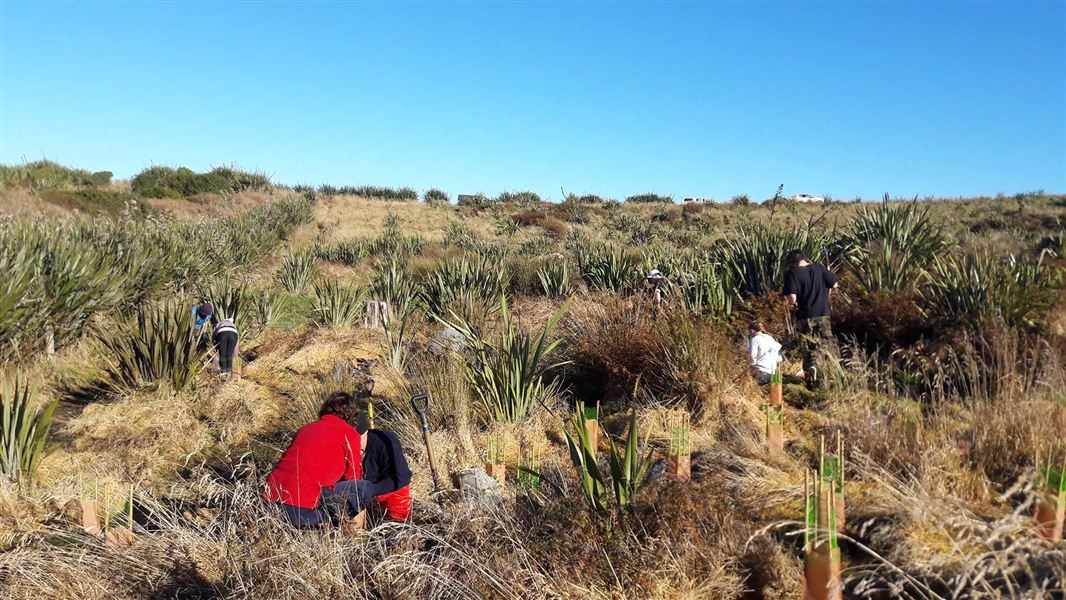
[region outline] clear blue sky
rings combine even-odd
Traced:
[[[322,3],[3,3],[0,7],[0,161],[10,164],[43,157],[127,178],[150,164],[185,165],[198,170],[230,163],[267,172],[278,182],[440,187],[452,194],[527,189],[558,199],[560,190],[620,197],[645,191],[723,199],[742,192],[764,199],[782,182],[787,192],[831,193],[835,198],[1010,193],[1029,190],[1066,191],[1066,3],[690,3],[386,4]]]

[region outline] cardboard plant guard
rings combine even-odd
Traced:
[[[501,434],[497,434],[489,437],[486,448],[485,457],[485,470],[488,475],[493,478],[501,485],[506,482],[506,467],[504,463],[506,452],[506,438]]]
[[[842,591],[840,553],[839,542],[835,525],[836,519],[834,485],[824,485],[817,473],[813,478],[809,471],[805,471],[806,525],[805,531],[804,600],[842,600]]]
[[[1064,523],[1066,519],[1066,457],[1060,467],[1052,464],[1052,453],[1049,448],[1046,463],[1042,466],[1038,465],[1037,470],[1038,477],[1036,511],[1034,517],[1037,533],[1055,543],[1063,541]]]
[[[783,434],[783,396],[782,375],[778,368],[771,377],[769,402],[763,408],[766,420],[765,424],[767,445],[772,453],[779,453],[784,451]]]
[[[585,422],[589,437],[591,447],[598,452],[599,444],[599,430],[598,421],[599,403],[595,406],[584,406],[582,416]]]
[[[689,439],[690,427],[688,414],[682,410],[680,413],[671,416],[670,433],[670,443],[668,457],[669,473],[680,481],[687,481],[691,479],[691,453]]]

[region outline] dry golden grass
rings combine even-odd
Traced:
[[[857,373],[816,405],[786,410],[786,455],[772,457],[763,443],[762,391],[743,375],[741,341],[726,327],[702,330],[700,372],[677,377],[662,359],[665,327],[646,332],[652,361],[640,367],[666,380],[699,379],[696,394],[706,408],[691,430],[693,482],[681,486],[659,478],[669,437],[667,414],[677,408],[676,399],[639,397],[638,424],[653,450],[653,479],[641,492],[634,515],[621,520],[589,516],[579,493],[564,438],[574,397],[557,397],[520,424],[484,424],[457,357],[435,357],[422,350],[440,325],[428,319],[415,336],[413,367],[403,374],[379,364],[374,392],[379,425],[398,432],[414,472],[415,523],[387,525],[358,536],[292,530],[258,499],[258,486],[297,428],[315,418],[323,395],[337,387],[330,374],[338,358],[376,358],[384,352],[383,332],[358,328],[270,330],[241,344],[257,354],[239,381],[221,382],[205,372],[191,392],[140,391],[96,402],[58,424],[60,446],[43,461],[37,487],[22,490],[0,483],[0,596],[7,598],[287,598],[300,597],[405,598],[794,598],[799,592],[801,561],[794,534],[803,511],[803,469],[814,465],[819,436],[846,435],[848,591],[877,597],[984,598],[1053,596],[1066,578],[1064,551],[1033,538],[1029,527],[1031,455],[1062,433],[1050,415],[1063,401],[1062,357],[1050,357],[1051,369],[1028,370],[1024,344],[989,339],[988,351],[1003,368],[981,395],[930,406],[866,390],[873,373]],[[289,249],[379,235],[391,211],[401,219],[403,231],[440,243],[452,223],[463,223],[485,240],[500,241],[490,211],[474,216],[463,208],[336,197],[320,201],[315,222],[296,232]],[[507,487],[500,507],[469,508],[434,494],[421,430],[408,401],[413,392],[431,391],[434,455],[446,488],[451,471],[481,465],[488,440],[504,437],[510,478],[528,450],[536,450],[545,479],[568,493],[546,490],[536,507],[518,488]],[[77,535],[70,500],[106,494],[109,513],[122,511],[122,494],[132,482],[137,487],[138,527],[134,545],[115,551]],[[100,356],[87,341],[35,366],[28,375],[46,397],[93,382]],[[603,338],[623,313],[604,295],[580,294],[559,333],[585,343],[590,332]],[[959,241],[1009,248],[1020,243],[1015,234],[999,232],[978,243],[966,229],[992,219],[1010,219],[1010,209],[962,201],[934,204],[935,215],[957,216]],[[181,218],[200,218],[263,200],[246,194],[232,207],[218,206],[218,199],[151,203]],[[858,208],[849,204],[778,210],[773,222],[797,224],[824,214],[827,223],[846,221]],[[558,301],[517,296],[511,305],[522,328],[536,330],[561,305]],[[742,218],[734,207],[707,206],[699,217],[721,236]],[[628,402],[602,414],[604,433],[620,441],[628,426]],[[370,267],[319,264],[320,276],[367,283]],[[273,287],[278,257],[239,274],[256,288]],[[569,225],[597,240],[615,217],[596,208],[585,225]],[[454,250],[434,246],[411,262],[414,272],[425,273]],[[608,357],[647,341],[629,332],[615,333]],[[643,220],[679,207],[625,206],[617,210]],[[1050,317],[1049,335],[1063,335],[1065,297]],[[1037,218],[1063,212],[1048,201],[1027,208]],[[519,230],[511,245],[533,236],[532,227]],[[29,194],[27,211],[49,211]],[[768,208],[752,207],[750,217],[768,219]],[[21,196],[6,193],[0,201],[3,210]],[[568,373],[575,383],[589,371]]]

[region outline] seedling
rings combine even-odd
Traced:
[[[1037,465],[1037,501],[1035,517],[1036,528],[1040,535],[1054,542],[1059,542],[1063,541],[1064,522],[1066,518],[1066,455],[1060,466],[1052,461],[1052,451],[1049,447],[1046,456],[1046,463]]]
[[[767,444],[772,453],[780,453],[784,450],[783,437],[783,413],[782,376],[779,368],[771,375],[770,392],[768,403],[762,407],[765,414],[765,428]]]
[[[506,437],[502,434],[495,434],[488,437],[485,453],[485,469],[487,474],[491,477],[495,478],[502,486],[506,481],[506,468],[504,463],[506,455],[507,442]]]
[[[834,502],[835,525],[838,532],[843,532],[845,524],[844,483],[844,461],[842,447],[843,443],[841,434],[838,430],[836,438],[836,455],[826,454],[824,435],[821,439],[819,466],[822,484],[828,486],[832,486]]]
[[[525,448],[521,454],[519,466],[516,477],[519,483],[534,491],[539,490],[541,482],[540,469],[540,457],[535,448]]]
[[[670,474],[682,481],[688,481],[691,477],[691,452],[689,439],[691,426],[688,412],[680,411],[670,415],[669,427],[670,431],[670,441],[668,459]]]

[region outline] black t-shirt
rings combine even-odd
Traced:
[[[369,429],[365,435],[368,437],[366,448],[363,454],[363,478],[372,484],[373,496],[378,496],[402,488],[410,483],[412,474],[403,453],[399,440],[392,432],[374,429]]]
[[[795,294],[797,298],[796,318],[803,319],[830,315],[829,304],[829,290],[837,283],[837,279],[830,271],[820,264],[813,263],[800,267],[793,267],[785,274],[783,295]]]

